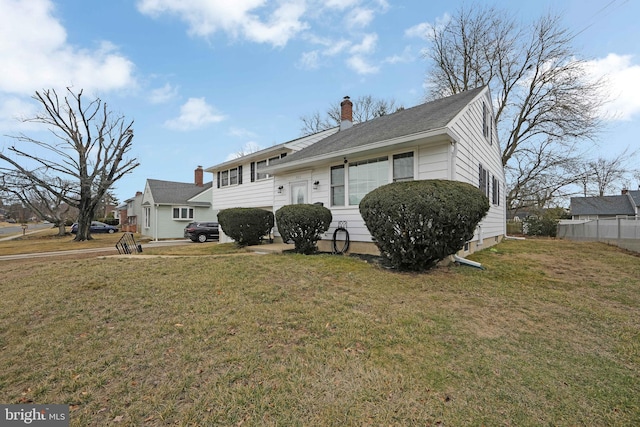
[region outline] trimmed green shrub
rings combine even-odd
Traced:
[[[292,240],[295,245],[295,251],[299,253],[308,254],[314,253],[317,249],[316,242],[321,239],[321,234],[327,231],[332,220],[332,215],[330,210],[320,205],[302,204],[284,206],[277,210],[275,216],[279,232],[285,242]]]
[[[359,209],[368,229],[383,256],[397,269],[417,271],[429,269],[439,261],[461,250],[467,241],[471,240],[477,225],[489,210],[489,200],[475,187],[469,184],[456,181],[438,180],[397,182],[385,185],[370,192],[360,202]]]
[[[218,213],[218,222],[224,233],[235,241],[240,246],[256,245],[260,243],[262,237],[269,234],[274,225],[274,216],[272,212],[263,209],[255,208],[230,208],[222,210]]]

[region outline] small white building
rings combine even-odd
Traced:
[[[337,227],[347,228],[351,242],[350,252],[371,253],[378,252],[359,212],[358,203],[367,193],[384,184],[402,180],[442,179],[466,182],[476,186],[490,199],[490,211],[477,228],[475,235],[464,250],[470,251],[498,242],[506,233],[505,178],[488,87],[482,87],[406,109],[359,124],[352,125],[352,103],[346,96],[341,104],[342,122],[340,127],[302,138],[206,169],[214,174],[213,201],[215,210],[230,207],[261,207],[274,212],[283,205],[301,203],[319,203],[332,210],[333,221],[323,240],[319,244],[320,250],[330,250],[333,233]]]

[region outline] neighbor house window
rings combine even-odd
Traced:
[[[144,224],[145,228],[150,228],[151,224],[151,210],[149,207],[145,207],[144,210]]]
[[[412,151],[407,153],[397,154],[393,156],[393,182],[400,181],[406,181],[413,180],[414,176],[414,156]]]
[[[184,220],[193,219],[194,211],[194,209],[189,207],[174,207],[173,210],[173,219],[180,220]]]
[[[221,180],[220,182],[221,186],[228,186],[229,184],[229,172],[227,171],[222,171],[221,176]]]
[[[345,169],[343,165],[339,166],[335,166],[331,168],[331,206],[345,206]]]
[[[229,185],[237,185],[238,183],[238,172],[237,168],[234,168],[229,170]]]
[[[349,205],[358,205],[364,196],[371,191],[389,182],[389,166],[388,157],[380,157],[378,158],[351,163],[348,168],[348,189]]]

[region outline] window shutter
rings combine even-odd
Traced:
[[[217,188],[220,188],[221,173],[219,170],[217,173]]]
[[[250,167],[251,170],[250,171],[251,176],[250,178],[251,182],[255,182],[255,171],[256,167],[255,162],[251,162]]]
[[[238,185],[242,184],[242,165],[241,165],[239,166],[238,167]]]

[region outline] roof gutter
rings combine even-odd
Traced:
[[[434,139],[439,137],[446,136],[455,143],[459,142],[460,138],[453,130],[448,127],[443,127],[424,132],[416,133],[369,144],[359,146],[307,158],[299,160],[295,160],[263,168],[262,171],[267,173],[282,172],[294,169],[298,169],[320,163],[324,163],[331,160],[343,157],[346,158],[353,154],[359,154],[365,151],[371,151],[414,141],[420,139]]]

